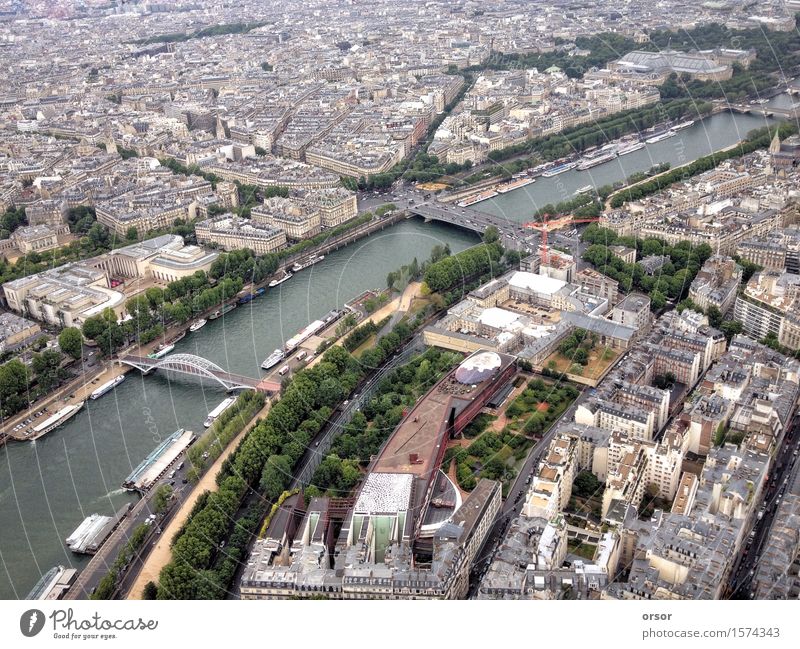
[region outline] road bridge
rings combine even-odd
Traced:
[[[411,213],[421,217],[428,221],[439,221],[460,227],[482,235],[488,227],[492,226],[496,228],[500,234],[504,247],[522,250],[534,250],[539,236],[530,230],[523,227],[523,223],[514,221],[469,207],[460,207],[450,204],[431,201],[415,205],[408,205],[407,210]]]

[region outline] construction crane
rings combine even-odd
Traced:
[[[549,214],[545,214],[541,222],[532,222],[524,223],[523,227],[537,230],[541,232],[541,241],[540,248],[542,265],[547,264],[549,260],[548,237],[550,226]],[[573,216],[565,216],[558,219],[559,223],[556,229],[566,225],[585,223],[594,223],[602,220],[598,217],[576,218]]]

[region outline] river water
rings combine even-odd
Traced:
[[[674,168],[741,141],[751,130],[765,126],[773,121],[760,116],[722,113],[700,121],[686,129],[679,131],[676,136],[656,143],[585,171],[571,170],[550,178],[538,177],[535,183],[519,189],[476,204],[476,209],[505,217],[510,221],[523,222],[529,220],[537,210],[548,204],[553,204],[573,198],[577,189],[590,185],[598,188],[624,179],[636,172],[645,171],[662,162],[668,162]]]
[[[87,559],[70,553],[63,541],[89,513],[111,514],[134,497],[119,489],[122,480],[166,436],[181,427],[200,432],[207,413],[225,397],[221,388],[180,379],[170,381],[158,374],[145,377],[134,371],[117,389],[90,403],[66,425],[33,443],[10,443],[0,451],[0,598],[23,598],[43,573],[56,564],[82,566]],[[177,344],[175,351],[203,356],[232,372],[258,377],[260,361],[306,324],[345,303],[366,289],[384,287],[387,273],[417,257],[422,262],[435,244],[449,244],[454,253],[476,243],[475,236],[450,226],[411,219],[327,256],[325,260],[258,298],[189,335]],[[665,160],[676,166],[734,143],[751,130],[765,124],[764,117],[721,114],[697,123],[677,136],[585,172],[571,171],[549,179],[539,178],[535,184],[479,204],[478,208],[522,222],[538,207],[570,198],[579,186],[610,184]]]
[[[134,496],[120,490],[120,483],[160,441],[179,427],[201,432],[205,415],[224,398],[224,391],[213,384],[201,384],[187,378],[170,381],[158,373],[146,377],[133,370],[118,388],[95,401],[88,401],[85,409],[65,425],[33,443],[10,443],[0,451],[0,598],[23,598],[46,570],[57,564],[82,566],[88,559],[70,553],[63,541],[89,513],[111,514]],[[368,289],[384,287],[387,274],[416,257],[422,262],[435,245],[447,243],[455,253],[478,242],[475,235],[451,226],[411,219],[338,251],[259,298],[206,325],[177,343],[175,351],[200,355],[230,371],[254,377],[260,376],[259,366],[264,358],[305,325]]]

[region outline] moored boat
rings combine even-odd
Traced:
[[[107,382],[102,385],[95,390],[91,393],[90,398],[93,400],[97,399],[105,394],[114,388],[121,383],[125,379],[125,375],[122,374]]]
[[[194,322],[193,322],[189,328],[189,331],[193,332],[197,331],[207,324],[207,320],[202,318],[198,320]]]
[[[261,363],[261,368],[266,370],[271,368],[278,364],[285,357],[285,353],[280,349],[276,349]]]

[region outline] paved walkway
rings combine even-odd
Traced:
[[[237,447],[240,442],[253,427],[258,419],[263,419],[269,411],[271,405],[269,400],[266,405],[256,414],[244,430],[230,442],[224,451],[209,469],[202,477],[191,493],[183,502],[179,510],[172,518],[160,536],[160,540],[149,554],[140,572],[127,595],[126,599],[142,599],[144,587],[150,581],[157,583],[161,569],[172,559],[171,540],[185,523],[192,509],[199,498],[205,491],[217,491],[216,477],[226,459]]]

